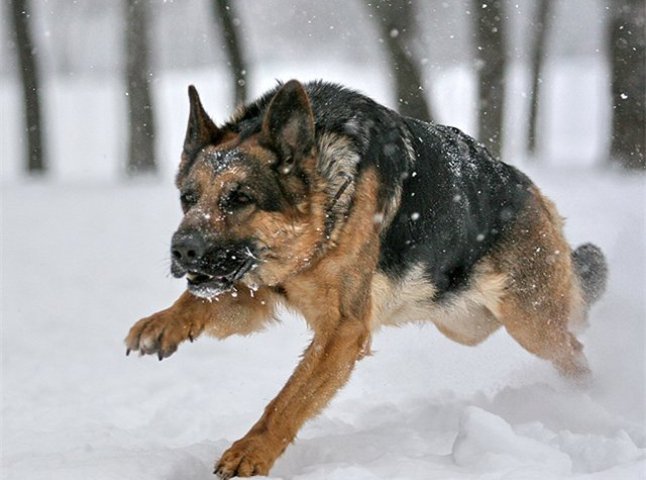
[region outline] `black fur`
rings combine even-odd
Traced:
[[[416,160],[403,183],[403,192],[399,210],[392,224],[385,235],[380,265],[384,270],[399,274],[412,264],[422,261],[429,277],[437,288],[439,295],[464,285],[474,264],[489,251],[523,207],[528,196],[529,179],[514,168],[494,159],[484,147],[456,128],[426,123],[412,119],[404,120],[412,136]]]
[[[587,243],[576,248],[572,253],[572,257],[575,268],[581,284],[585,301],[589,305],[597,301],[604,292],[606,288],[608,273],[608,269],[604,254],[598,246]]]
[[[350,139],[360,158],[357,169],[358,176],[366,167],[375,166],[380,176],[379,208],[383,209],[401,194],[398,211],[384,232],[379,268],[392,277],[400,275],[416,264],[423,264],[429,279],[437,288],[439,297],[466,284],[473,265],[487,253],[523,207],[528,196],[529,179],[516,169],[493,158],[484,146],[456,128],[406,118],[363,95],[335,84],[317,81],[304,85],[314,114],[315,135],[318,140],[325,133],[334,133]],[[271,100],[281,88],[280,83],[223,127],[239,134],[244,138],[259,132],[262,127],[262,120]]]

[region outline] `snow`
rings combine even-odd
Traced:
[[[551,474],[565,474],[571,471],[572,461],[568,455],[540,441],[521,435],[516,434],[510,424],[500,417],[474,406],[466,407],[461,418],[458,433],[453,446],[452,452],[454,461],[457,466],[475,469],[479,471],[498,471],[523,467],[536,468],[540,472],[544,469],[544,475]]]
[[[53,181],[20,179],[14,169],[18,146],[11,141],[19,126],[10,121],[0,143],[3,161],[2,206],[2,478],[19,480],[210,479],[214,461],[235,440],[244,435],[289,376],[311,336],[301,318],[282,311],[282,322],[257,335],[221,341],[205,338],[183,346],[169,359],[126,357],[123,339],[135,320],[169,305],[183,289],[183,282],[170,278],[169,240],[180,219],[178,196],[170,176],[185,128],[187,82],[204,82],[203,102],[221,120],[228,110],[205,74],[161,79],[158,94],[164,109],[161,150],[165,153],[162,181],[115,181],[119,155],[118,96],[89,82],[70,86],[81,95],[72,100],[71,89],[53,85],[55,103],[87,104],[97,90],[108,133],[79,120],[78,111],[66,112],[53,127],[57,165]],[[431,326],[383,329],[373,340],[374,355],[359,362],[350,382],[323,413],[306,424],[295,442],[275,464],[271,479],[567,479],[594,480],[637,479],[646,476],[645,322],[646,318],[646,183],[645,178],[578,165],[565,167],[555,151],[566,135],[554,132],[545,149],[551,161],[524,168],[567,218],[566,233],[573,246],[590,240],[603,248],[610,265],[609,289],[592,312],[590,329],[582,336],[594,376],[591,386],[575,388],[560,378],[549,364],[527,353],[502,331],[475,348],[452,343]],[[602,149],[598,127],[585,120],[583,136],[570,139],[560,154],[592,158]],[[384,85],[346,67],[328,70],[349,86],[353,78],[366,83],[358,86],[383,101]],[[0,90],[3,113],[15,108],[12,85]],[[593,151],[571,151],[594,136]],[[272,72],[267,79],[313,76]],[[555,99],[545,115],[557,117]],[[470,124],[463,114],[454,124]],[[452,78],[467,82],[460,73]]]
[[[284,312],[282,323],[261,334],[219,342],[208,338],[181,347],[176,354],[160,363],[155,358],[126,358],[122,340],[133,321],[167,305],[181,292],[181,282],[168,277],[167,245],[180,213],[170,180],[164,184],[146,183],[81,185],[32,182],[6,185],[3,189],[2,451],[4,479],[27,479],[208,478],[213,460],[234,440],[245,433],[289,375],[309,337],[302,320]],[[374,340],[375,355],[360,362],[349,384],[322,415],[308,423],[275,466],[271,478],[395,478],[418,479],[445,478],[639,478],[645,469],[644,388],[644,180],[610,172],[577,171],[578,181],[571,181],[574,171],[530,172],[546,193],[559,203],[573,244],[592,239],[605,250],[611,266],[610,289],[592,313],[591,327],[583,338],[596,380],[589,389],[572,389],[546,363],[526,353],[501,331],[476,349],[451,343],[430,326],[383,330]]]

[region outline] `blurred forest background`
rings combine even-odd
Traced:
[[[509,163],[529,162],[644,171],[645,167],[646,79],[645,1],[641,0],[429,0],[395,1],[369,0],[6,0],[0,24],[1,39],[0,88],[2,179],[14,179],[29,174],[60,178],[94,176],[128,177],[172,172],[179,155],[187,109],[186,86],[195,82],[215,122],[223,122],[237,103],[250,99],[273,85],[276,78],[322,79],[342,82],[368,94],[404,114],[458,126],[485,143],[497,155]]]

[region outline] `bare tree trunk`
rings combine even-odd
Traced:
[[[37,49],[34,45],[31,35],[30,28],[31,11],[28,0],[11,0],[11,18],[14,36],[18,53],[19,67],[22,82],[25,128],[27,137],[26,152],[26,168],[29,173],[44,173],[46,169],[43,128],[41,120],[41,109],[38,65],[36,59]]]
[[[155,151],[155,130],[153,110],[150,91],[151,70],[149,66],[149,5],[148,0],[125,0],[126,22],[126,76],[128,103],[129,127],[129,141],[127,167],[127,174],[132,175],[155,172],[157,169]]]
[[[627,169],[646,169],[646,103],[644,97],[646,93],[646,44],[645,33],[646,7],[643,0],[617,0],[611,5],[610,44],[609,50],[611,66],[613,111],[612,127],[611,160],[617,162]]]
[[[246,77],[248,72],[241,44],[239,28],[240,24],[239,18],[235,13],[234,6],[230,0],[213,0],[213,9],[215,21],[219,24],[224,40],[224,45],[228,60],[229,69],[235,93],[235,104],[241,104],[247,101],[247,86]]]
[[[527,137],[527,148],[530,154],[534,155],[536,153],[537,135],[537,118],[542,80],[542,69],[545,56],[545,48],[548,30],[551,23],[550,17],[553,6],[553,0],[538,0],[536,18],[533,24],[534,28],[534,36],[531,54],[531,69],[532,87],[530,93],[530,107]]]
[[[506,58],[503,4],[502,0],[494,0],[486,2],[479,0],[472,0],[475,32],[476,62],[476,69],[478,73],[478,111],[479,139],[484,143],[494,156],[500,158],[503,144],[503,130],[505,89]]]
[[[411,0],[399,1],[374,0],[368,3],[378,25],[390,58],[391,73],[394,78],[399,113],[426,121],[432,121],[431,109],[424,95],[422,75],[418,66],[418,61],[412,44],[415,34],[415,27],[414,4]]]

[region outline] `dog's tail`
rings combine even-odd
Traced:
[[[572,258],[575,270],[580,280],[583,295],[585,302],[589,305],[597,301],[604,292],[606,288],[608,273],[608,268],[605,256],[599,247],[590,243],[586,243],[576,248],[572,253]]]

